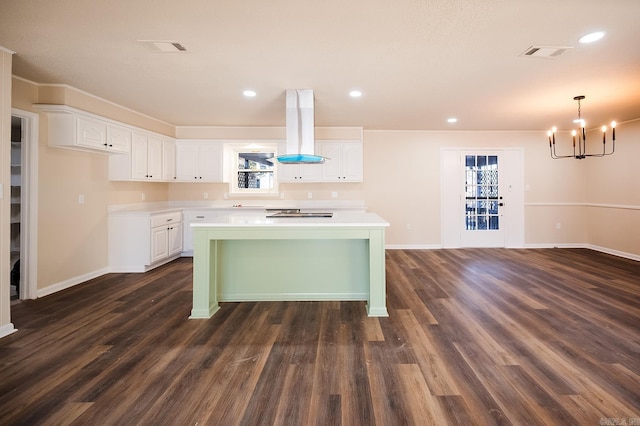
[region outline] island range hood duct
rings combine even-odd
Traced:
[[[281,164],[323,164],[326,158],[314,154],[314,101],[313,90],[309,89],[290,89],[286,91],[286,154],[278,156],[277,159]]]

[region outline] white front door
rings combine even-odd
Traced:
[[[443,149],[441,153],[442,187],[441,205],[442,209],[442,246],[446,248],[471,247],[522,247],[524,243],[524,207],[522,161],[522,149],[489,149],[483,150]]]

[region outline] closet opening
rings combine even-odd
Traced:
[[[37,297],[37,174],[38,152],[38,115],[30,112],[12,109],[11,126],[10,172],[11,176],[10,201],[10,291],[11,304],[26,299],[33,299]]]

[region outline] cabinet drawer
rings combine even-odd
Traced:
[[[151,228],[158,226],[180,223],[182,220],[182,214],[179,212],[173,212],[169,213],[158,214],[151,216]]]

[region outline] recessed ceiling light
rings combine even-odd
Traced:
[[[448,123],[455,123],[459,120],[457,118],[453,117],[449,118],[447,120]]]
[[[350,96],[355,98],[360,97],[362,96],[362,92],[358,90],[351,90],[349,94]]]
[[[598,31],[583,36],[578,39],[579,43],[591,43],[599,40],[603,38],[606,32],[602,31]]]
[[[245,97],[254,97],[258,94],[254,91],[252,90],[246,90],[242,92]]]

